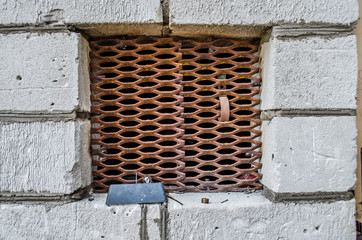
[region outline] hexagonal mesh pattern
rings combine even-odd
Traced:
[[[97,40],[91,42],[92,140],[94,186],[96,192],[107,192],[111,183],[131,183],[143,181],[146,176],[157,182],[163,182],[167,190],[194,191],[239,191],[247,189],[261,189],[261,184],[257,182],[262,176],[257,172],[262,166],[259,162],[260,154],[259,110],[255,108],[259,103],[259,79],[254,77],[258,72],[257,42],[225,39],[197,41],[186,39],[160,38],[152,37],[140,37]]]
[[[261,122],[257,119],[261,111],[253,107],[259,104],[259,99],[253,97],[259,93],[259,79],[253,78],[258,72],[258,68],[253,66],[259,59],[252,54],[257,52],[258,46],[249,42],[227,40],[223,39],[209,42],[198,42],[190,40],[183,41],[181,52],[183,57],[181,61],[183,68],[180,72],[183,76],[183,93],[184,123],[182,127],[185,131],[184,137],[185,145],[183,149],[185,153],[185,167],[183,171],[187,174],[183,181],[190,191],[206,190],[211,191],[236,191],[251,188],[259,188],[260,184],[255,181],[261,177],[257,170],[262,166],[256,160],[260,158],[260,152],[256,151],[260,148],[261,143],[254,139],[260,137],[260,131],[255,129]],[[229,116],[227,121],[221,121],[221,96],[226,96],[229,103]]]

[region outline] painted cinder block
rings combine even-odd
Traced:
[[[266,199],[259,193],[245,194],[247,193],[222,193],[210,194],[186,193],[172,195],[184,205],[181,205],[171,200],[168,207],[169,215],[168,219],[169,239],[228,239],[232,240],[245,239],[313,239],[317,240],[340,239],[355,239],[354,200],[344,201],[338,201],[330,203],[273,203]],[[201,198],[209,198],[210,204],[204,204],[200,202]]]
[[[344,201],[308,203],[272,203],[259,193],[248,194],[244,193],[188,193],[172,195],[184,205],[170,200],[167,209],[166,239],[228,239],[232,240],[245,239],[311,239],[315,240],[334,239],[355,239],[355,200]],[[102,194],[96,194],[93,201],[86,199],[77,202],[67,203],[57,205],[53,203],[35,204],[0,204],[0,224],[1,228],[0,239],[122,239],[160,239],[159,231],[151,226],[150,217],[148,217],[145,225],[141,228],[141,219],[145,219],[140,205],[136,204],[112,206],[105,206],[106,195]],[[151,205],[154,210],[146,212],[151,215],[161,207],[157,204]],[[210,204],[202,204],[200,200],[205,197],[210,199]],[[144,230],[151,234],[141,235]],[[154,218],[156,223],[159,218]]]
[[[2,98],[0,102],[0,113],[67,113],[77,111],[90,111],[89,89],[88,50],[88,43],[80,34],[67,32],[58,32],[56,33],[22,33],[0,34],[0,40],[2,44],[2,49],[0,57],[0,70],[2,73],[0,77],[0,90]]]
[[[69,121],[21,122],[0,122],[0,194],[29,195],[44,195],[42,196],[70,194],[81,188],[89,186],[91,182],[91,159],[89,155],[89,139],[90,123],[86,120],[75,120]]]
[[[162,206],[161,204],[144,204],[143,210],[144,212],[145,219],[142,219],[145,221],[144,228],[145,228],[144,235],[144,239],[161,240],[165,239],[166,238],[162,238],[166,235],[166,216],[165,211],[167,211],[166,203]]]
[[[214,35],[223,32],[223,34],[231,34],[243,36],[251,35],[256,36],[263,31],[257,27],[262,27],[280,25],[316,25],[320,26],[333,25],[349,26],[357,21],[358,17],[358,2],[354,0],[346,0],[342,1],[334,0],[306,0],[302,1],[298,0],[252,0],[254,1],[246,0],[231,1],[213,0],[206,1],[200,0],[170,0],[170,26],[174,35],[193,34],[210,34]]]
[[[272,36],[271,41],[263,45],[263,83],[261,97],[262,101],[261,110],[297,109],[322,110],[339,109],[356,109],[357,76],[358,68],[357,63],[356,40],[355,35],[345,35],[341,34],[330,36],[314,36],[284,37]]]
[[[58,205],[50,204],[37,205],[21,204],[4,204],[0,205],[0,225],[2,226],[0,232],[0,239],[98,239],[107,239],[136,240],[140,239],[141,206],[135,204],[131,205],[109,206],[105,205],[106,195],[99,196],[95,196],[93,202],[86,199],[76,202]]]
[[[137,35],[147,34],[154,35],[160,35],[161,33],[163,16],[162,15],[161,1],[157,0],[106,0],[102,1],[92,0],[79,0],[75,1],[69,0],[59,0],[23,1],[18,0],[14,1],[5,1],[0,7],[1,16],[0,17],[0,26],[36,26],[45,27],[74,26],[92,36],[117,35],[124,35],[128,34]]]
[[[356,179],[355,170],[356,172],[356,118],[353,116],[346,116],[334,117],[330,116],[328,117],[295,117],[291,118],[283,117],[275,117],[270,121],[264,121],[262,125],[263,137],[263,151],[262,160],[263,166],[262,171],[263,175],[262,182],[266,187],[277,193],[287,193],[341,192],[353,189]]]

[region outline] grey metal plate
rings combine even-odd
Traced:
[[[166,196],[163,185],[162,183],[144,183],[142,184],[114,184],[110,185],[110,186],[106,202],[107,205],[132,204],[133,203],[157,203],[166,202]]]

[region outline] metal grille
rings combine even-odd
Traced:
[[[259,99],[252,98],[259,93],[259,80],[251,77],[258,72],[258,68],[251,66],[259,60],[253,53],[257,52],[258,46],[248,42],[244,42],[228,40],[219,40],[203,43],[189,40],[183,42],[181,52],[183,56],[182,62],[183,66],[183,92],[184,122],[182,126],[185,131],[183,138],[185,142],[185,170],[186,176],[183,182],[188,186],[190,191],[206,190],[211,191],[239,191],[246,188],[257,188],[261,186],[254,180],[261,178],[257,171],[262,165],[254,160],[260,159],[260,152],[255,151],[262,144],[254,139],[260,136],[260,131],[253,129],[261,123],[254,117],[259,116],[259,110],[253,107],[259,104]],[[225,105],[222,105],[224,99]]]
[[[131,183],[143,181],[146,176],[157,182],[163,182],[167,190],[194,191],[239,191],[247,189],[261,189],[261,184],[257,182],[261,177],[257,170],[261,168],[260,153],[259,110],[255,108],[259,103],[259,99],[254,96],[259,94],[259,79],[254,77],[258,72],[257,42],[228,40],[223,39],[198,41],[185,39],[146,37],[137,38],[108,39],[91,41],[92,144],[94,187],[96,192],[107,192],[110,184],[117,183]]]

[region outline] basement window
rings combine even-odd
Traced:
[[[143,36],[96,40],[90,43],[91,49],[92,137],[93,181],[95,192],[107,192],[110,184],[143,182],[144,177],[150,177],[153,182],[163,182],[167,191],[210,192],[255,190],[263,186],[259,183],[260,177],[260,124],[259,95],[258,40],[241,41],[232,39],[194,39],[147,37]]]

